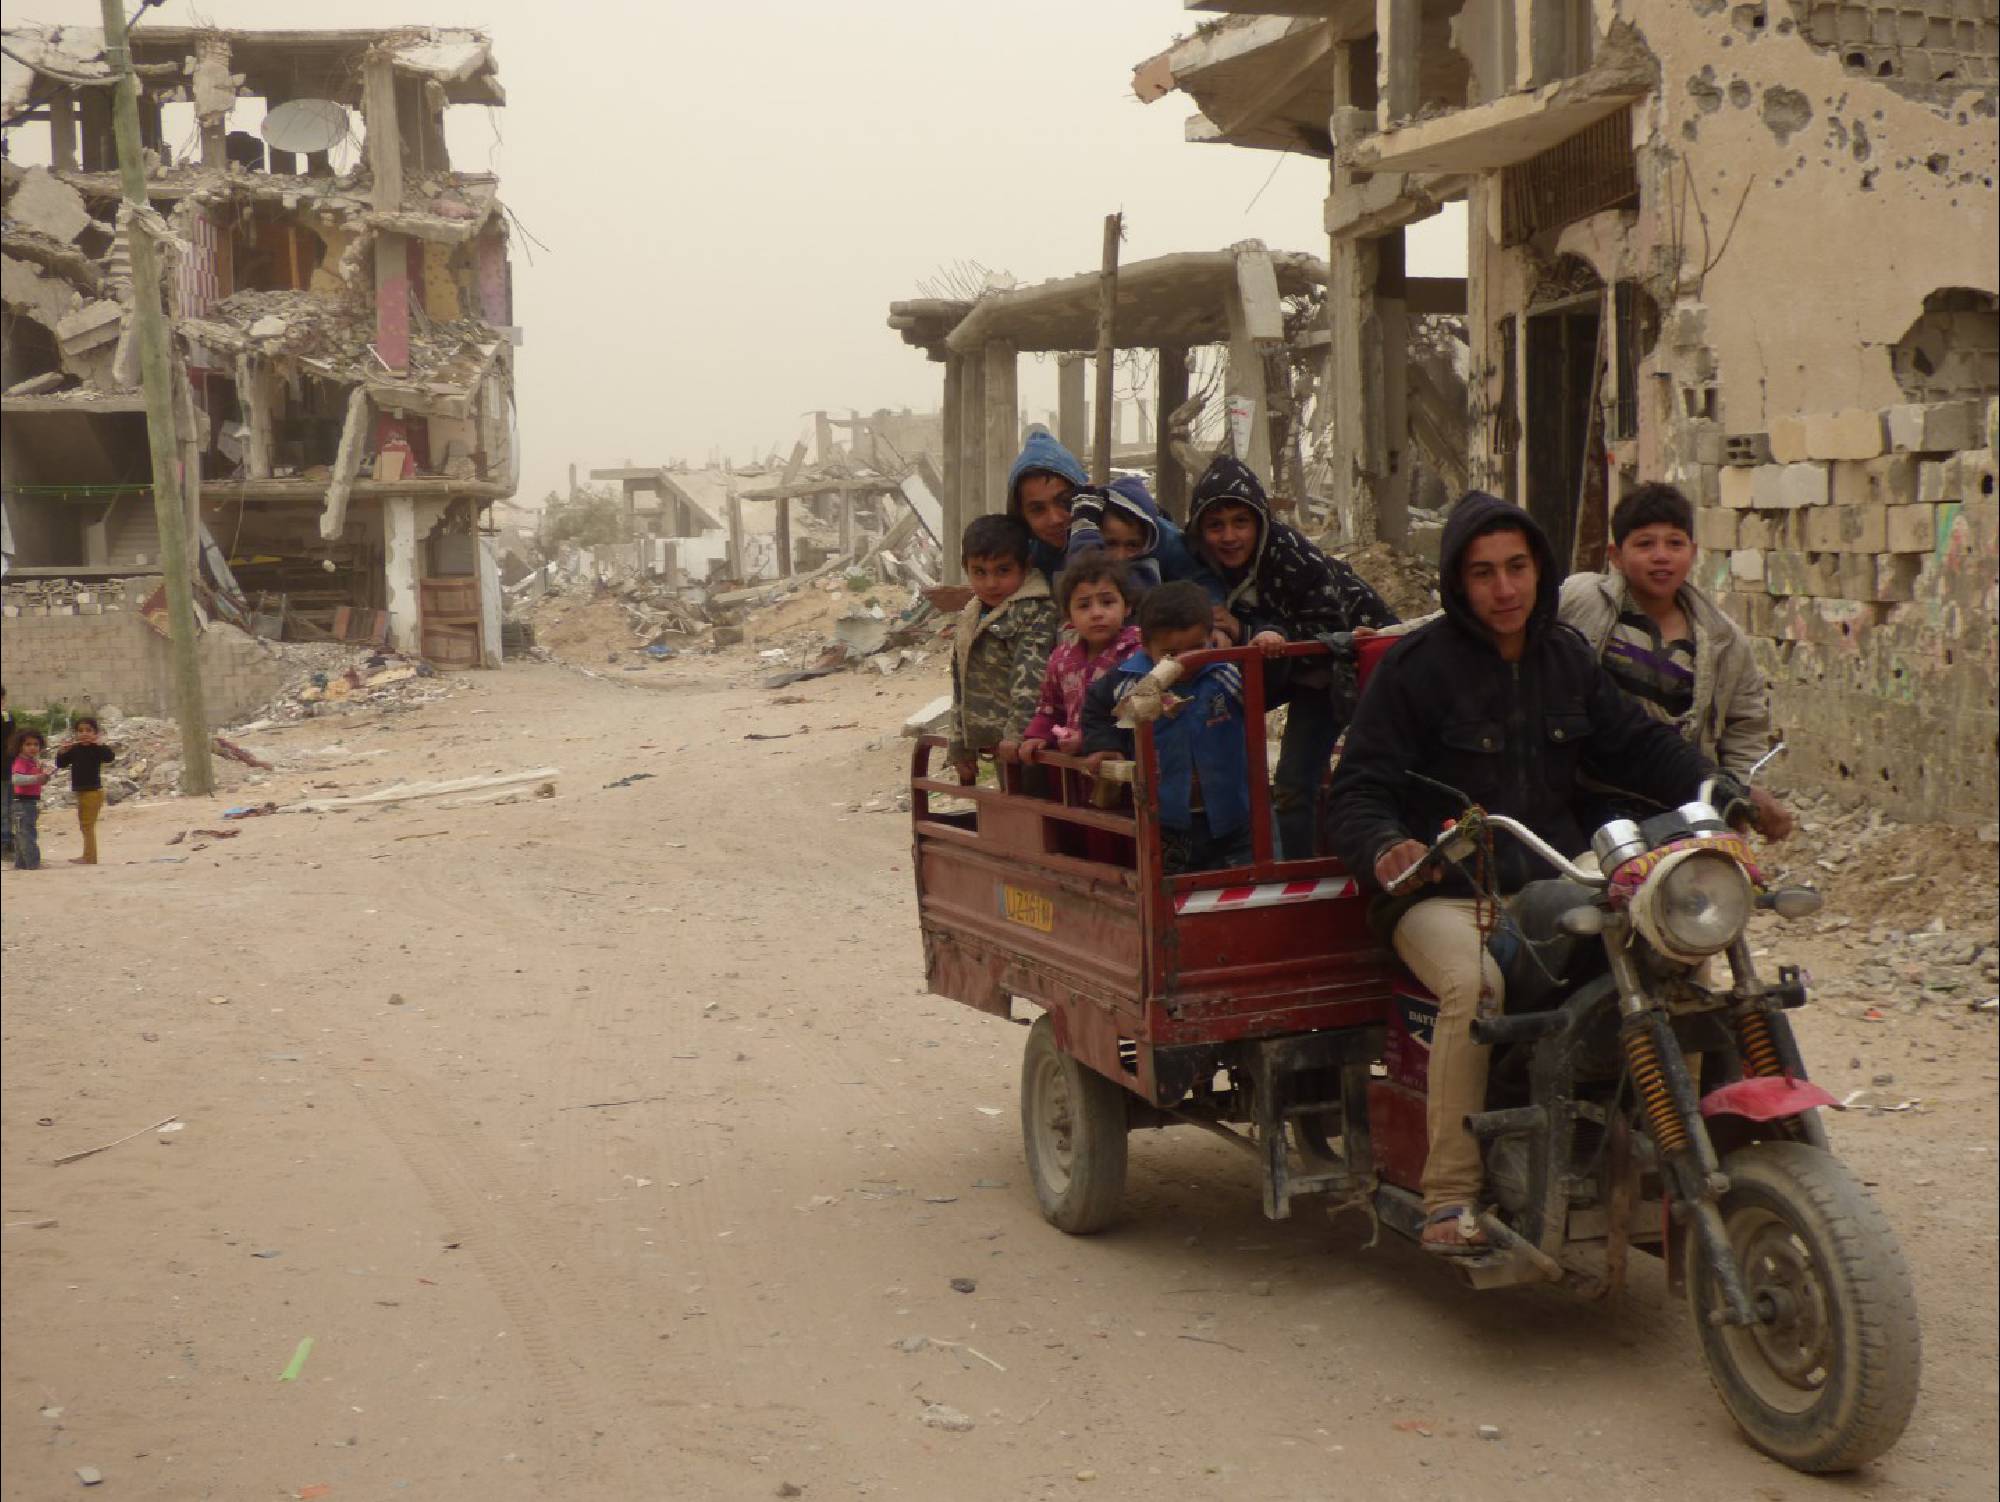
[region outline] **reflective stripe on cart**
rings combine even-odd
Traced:
[[[1338,877],[1195,891],[1182,894],[1175,899],[1175,913],[1186,914],[1238,910],[1315,901],[1351,895],[1356,889],[1352,877]]]

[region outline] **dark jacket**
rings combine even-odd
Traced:
[[[1157,802],[1159,823],[1173,830],[1193,827],[1192,795],[1198,777],[1209,832],[1216,837],[1236,832],[1249,824],[1248,764],[1242,675],[1234,663],[1216,663],[1177,683],[1169,692],[1180,705],[1152,723],[1158,770]],[[1132,757],[1136,735],[1115,722],[1116,709],[1155,664],[1142,649],[1094,681],[1085,695],[1083,755],[1106,752]]]
[[[1273,518],[1262,485],[1248,466],[1232,456],[1220,455],[1212,462],[1193,492],[1187,529],[1197,551],[1222,580],[1226,592],[1223,602],[1245,625],[1244,640],[1264,629],[1275,630],[1290,640],[1306,640],[1363,626],[1378,628],[1396,624],[1399,617],[1346,563],[1329,557],[1294,528]],[[1234,571],[1223,570],[1201,551],[1199,540],[1203,515],[1209,508],[1226,503],[1245,505],[1255,514],[1260,529],[1257,546],[1247,567]]]
[[[1619,690],[1580,635],[1557,619],[1560,580],[1550,545],[1527,513],[1481,492],[1470,492],[1453,509],[1440,540],[1442,614],[1399,640],[1375,667],[1348,731],[1329,797],[1333,850],[1354,876],[1372,882],[1375,859],[1403,838],[1429,842],[1464,809],[1456,798],[1414,779],[1412,771],[1461,791],[1489,812],[1515,817],[1567,855],[1587,849],[1582,774],[1671,807],[1692,798],[1713,764]],[[1526,533],[1540,573],[1523,656],[1508,664],[1472,610],[1461,583],[1461,559],[1477,532],[1500,520]],[[1495,835],[1498,887],[1505,892],[1554,873],[1510,836]],[[1422,894],[1468,894],[1470,883],[1452,871],[1441,885],[1424,885]]]
[[[1197,583],[1219,604],[1227,594],[1218,576],[1191,551],[1180,529],[1162,514],[1143,481],[1136,476],[1120,476],[1103,489],[1089,487],[1079,490],[1072,503],[1072,519],[1067,548],[1068,557],[1102,545],[1101,520],[1108,509],[1139,527],[1149,538],[1141,555],[1126,565],[1142,589],[1160,582],[1186,580]]]

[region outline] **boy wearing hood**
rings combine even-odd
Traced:
[[[1581,779],[1612,783],[1673,807],[1693,796],[1714,767],[1707,757],[1621,691],[1580,636],[1557,619],[1559,575],[1547,537],[1525,511],[1480,492],[1469,492],[1451,512],[1440,541],[1442,613],[1399,640],[1376,667],[1354,717],[1331,790],[1334,851],[1353,874],[1382,888],[1424,859],[1444,823],[1464,813],[1456,798],[1414,775],[1448,785],[1491,812],[1515,817],[1559,850],[1584,851],[1589,837],[1580,812],[1593,800]],[[1472,886],[1462,871],[1431,869],[1411,892],[1379,901],[1375,916],[1399,956],[1438,1001],[1426,1090],[1429,1148],[1423,1179],[1426,1250],[1457,1256],[1484,1251],[1483,1237],[1460,1212],[1476,1208],[1483,1175],[1479,1147],[1462,1123],[1484,1107],[1488,1057],[1469,1035],[1484,994],[1497,1013],[1505,999],[1502,978],[1481,937]],[[1515,840],[1497,839],[1491,881],[1502,896],[1555,873]]]
[[[1091,487],[1085,466],[1045,428],[1031,432],[1010,471],[1006,514],[1026,525],[1033,537],[1029,562],[1054,584],[1069,558],[1094,547],[1103,547],[1128,563],[1142,588],[1165,580],[1192,579],[1221,598],[1215,580],[1189,550],[1179,529],[1161,514],[1143,482],[1135,476],[1120,477],[1105,488]],[[1137,531],[1144,541],[1135,553],[1113,545],[1100,526],[1108,511],[1117,517],[1113,527]]]
[[[1268,654],[1290,641],[1306,641],[1331,634],[1396,625],[1398,618],[1379,595],[1345,563],[1327,556],[1297,530],[1272,518],[1264,489],[1253,471],[1234,456],[1218,455],[1194,487],[1188,526],[1197,554],[1222,582],[1225,597],[1215,610],[1215,626],[1233,643],[1260,645]],[[1273,785],[1273,803],[1284,859],[1309,859],[1316,851],[1314,814],[1320,786],[1342,727],[1342,715],[1333,695],[1331,670],[1322,662],[1272,663],[1267,672],[1267,708],[1290,704]]]

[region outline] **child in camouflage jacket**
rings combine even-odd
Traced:
[[[964,607],[956,626],[953,661],[953,703],[947,759],[966,786],[977,780],[977,754],[1007,740],[1018,740],[1037,709],[1041,686],[1060,623],[1047,576],[1029,566],[1031,535],[1023,523],[1001,514],[975,518],[962,535],[962,559],[974,598]]]

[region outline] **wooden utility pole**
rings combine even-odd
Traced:
[[[1115,312],[1119,248],[1122,235],[1122,213],[1114,213],[1105,218],[1098,315],[1095,390],[1094,437],[1091,470],[1092,483],[1102,486],[1110,481],[1114,412],[1113,378],[1115,373]]]
[[[198,642],[189,559],[188,521],[182,507],[175,409],[176,385],[161,297],[158,248],[144,219],[150,214],[140,136],[137,77],[132,67],[122,0],[101,0],[106,58],[116,77],[113,124],[127,224],[132,274],[132,316],[138,340],[169,630],[170,668],[182,744],[181,790],[188,795],[211,795],[214,790],[210,735],[199,668]]]

